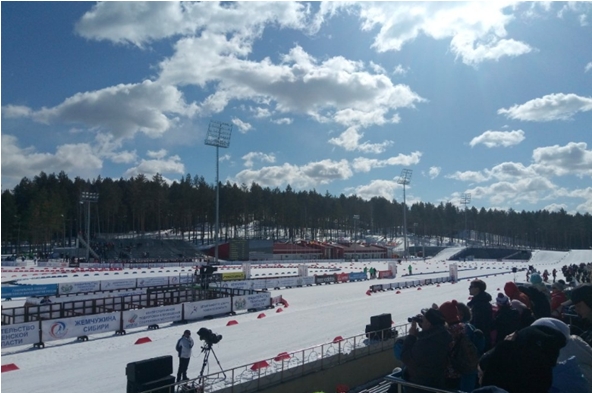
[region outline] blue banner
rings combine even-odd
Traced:
[[[58,284],[47,284],[43,285],[1,285],[1,297],[4,299],[11,298],[15,298],[35,296],[47,296],[56,295],[58,288]]]
[[[366,280],[368,279],[367,274],[368,273],[360,272],[350,272],[349,275],[349,280],[351,281]]]

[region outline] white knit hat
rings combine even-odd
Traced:
[[[507,296],[500,292],[497,297],[496,300],[497,305],[500,306],[506,305],[509,303],[509,299]]]

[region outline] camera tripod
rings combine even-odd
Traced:
[[[201,348],[201,352],[204,353],[204,357],[201,370],[198,379],[198,383],[205,391],[204,380],[204,371],[207,365],[208,365],[210,353],[212,353],[219,367],[222,372],[223,377],[222,381],[226,379],[226,375],[214,351],[211,343],[205,343]]]

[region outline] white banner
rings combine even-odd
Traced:
[[[91,281],[87,282],[78,282],[60,283],[58,287],[58,293],[60,294],[79,293],[99,291],[100,289],[100,281]]]
[[[52,320],[44,320],[41,325],[43,342],[58,340],[114,331],[119,330],[120,326],[120,312],[68,318]]]
[[[4,326],[1,329],[1,347],[5,348],[23,345],[39,343],[39,321],[34,322],[29,322]]]
[[[128,329],[137,327],[170,322],[179,321],[182,319],[182,304],[177,305],[163,306],[159,307],[129,310],[123,312],[123,329]]]
[[[270,305],[270,301],[271,295],[269,292],[264,292],[251,295],[239,296],[233,296],[233,311],[236,312],[251,309],[260,309],[265,308]]]
[[[136,288],[136,278],[131,278],[129,279],[106,280],[101,281],[100,284],[101,290],[106,290],[125,289]]]
[[[449,272],[450,270],[449,276],[451,280],[455,282],[458,281],[458,267],[457,263],[453,263],[449,265]]]
[[[139,287],[160,286],[168,285],[169,281],[169,277],[150,277],[148,278],[138,278],[137,281],[137,286]]]
[[[200,319],[206,316],[213,316],[217,315],[230,313],[231,307],[230,297],[222,298],[202,301],[196,302],[184,303],[185,310],[185,314],[184,316],[186,320],[191,320]]]

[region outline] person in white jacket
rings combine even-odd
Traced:
[[[570,335],[570,331],[569,326],[559,319],[553,318],[541,318],[532,323],[533,326],[547,326],[561,332],[566,337],[567,343],[565,347],[561,348],[557,362],[564,362],[575,356],[576,361],[589,386],[592,387],[592,348],[582,339],[578,336],[574,335]]]
[[[187,373],[188,368],[194,342],[192,338],[189,330],[185,330],[183,336],[178,340],[176,348],[179,356],[179,366],[177,374],[177,382],[180,382],[182,380],[188,380]]]

